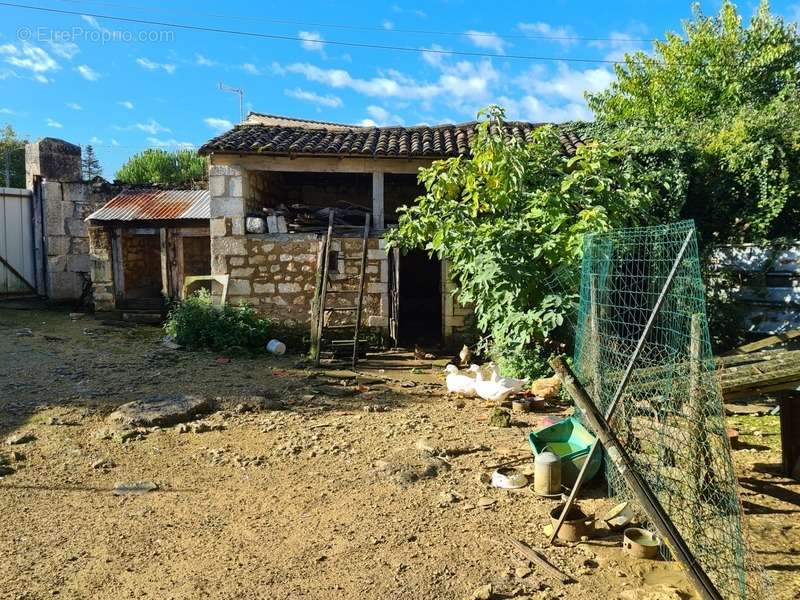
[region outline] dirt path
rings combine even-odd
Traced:
[[[444,397],[438,367],[411,375],[412,361],[373,373],[389,380],[388,384],[369,383],[349,397],[338,379],[294,367],[295,359],[241,358],[220,365],[216,355],[167,350],[159,345],[160,331],[150,328],[120,329],[105,327],[90,319],[71,321],[65,312],[0,310],[0,438],[32,431],[35,441],[0,449],[16,472],[0,480],[0,598],[471,598],[476,589],[491,582],[497,597],[538,598],[690,598],[690,588],[675,563],[628,560],[615,537],[547,549],[551,560],[579,581],[564,587],[522,560],[497,539],[507,533],[541,547],[552,502],[538,498],[528,489],[509,492],[489,487],[479,478],[485,467],[511,457],[529,455],[524,436],[542,417],[531,414],[509,429],[491,429],[482,418],[488,410],[476,401],[460,402]],[[752,470],[754,463],[777,463],[779,454],[769,449],[737,452],[749,529],[756,536],[756,549],[776,581],[775,598],[793,598],[800,587],[799,484]],[[221,409],[204,419],[212,431],[182,433],[175,427],[153,429],[125,442],[97,437],[108,414],[120,404],[154,394],[199,394],[219,398]],[[160,489],[140,496],[116,496],[111,492],[117,482],[154,481]],[[285,410],[239,411],[235,406],[254,394],[284,403]],[[611,504],[597,489],[583,507],[599,511]],[[445,450],[445,461],[430,455],[426,445]],[[477,507],[481,497],[496,501],[487,510]]]

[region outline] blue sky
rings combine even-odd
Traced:
[[[356,124],[413,124],[472,120],[479,108],[493,102],[503,105],[511,118],[556,122],[589,117],[582,93],[605,88],[612,79],[611,63],[571,61],[567,59],[617,60],[625,51],[650,48],[649,39],[680,29],[681,20],[690,16],[689,0],[634,1],[560,0],[492,3],[451,0],[364,2],[303,1],[295,2],[177,2],[53,0],[27,4],[78,14],[52,13],[0,5],[0,120],[32,138],[52,136],[83,145],[94,144],[108,179],[128,156],[147,147],[195,147],[239,121],[238,96],[218,90],[219,81],[245,90],[245,110]],[[180,29],[162,25],[115,21],[110,16],[297,38],[288,40]],[[441,53],[350,47],[322,42],[339,42],[435,49]],[[794,21],[800,14],[800,2],[773,1],[772,10]],[[739,2],[740,11],[749,17],[756,2]],[[719,1],[702,2],[704,12],[717,12]],[[490,55],[455,55],[447,51]],[[559,59],[537,60],[513,55]]]

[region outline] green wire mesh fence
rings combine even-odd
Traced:
[[[716,378],[705,309],[705,298],[693,222],[687,221],[672,225],[620,230],[586,236],[580,276],[580,299],[575,321],[575,370],[602,412],[609,405],[681,247],[689,236],[689,243],[661,309],[639,355],[611,423],[641,475],[651,487],[700,564],[725,598],[754,600],[765,596],[768,585],[764,572],[748,554],[737,487],[726,430],[722,397]],[[606,474],[611,494],[634,501],[621,475],[606,460]],[[570,281],[567,273],[556,276],[550,286],[563,288]]]

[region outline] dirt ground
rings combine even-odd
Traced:
[[[530,488],[513,491],[492,488],[480,479],[490,465],[530,455],[525,436],[545,415],[525,414],[505,430],[488,427],[483,402],[448,398],[443,392],[441,365],[422,364],[399,355],[371,361],[360,383],[336,373],[315,372],[297,366],[298,357],[218,359],[220,355],[170,350],[160,344],[161,331],[153,327],[120,328],[104,326],[89,317],[72,321],[66,311],[0,310],[0,439],[30,431],[36,439],[0,449],[13,472],[0,480],[0,598],[349,598],[470,599],[478,588],[491,583],[495,598],[583,598],[670,599],[695,597],[675,562],[633,560],[621,552],[619,535],[545,549],[550,560],[578,581],[564,586],[516,554],[503,540],[507,534],[540,548],[547,546],[543,529],[554,501],[537,497]],[[746,449],[734,452],[749,532],[758,558],[774,579],[774,598],[800,598],[800,483],[770,474],[779,460],[775,427],[741,425]],[[210,427],[169,427],[146,430],[125,441],[103,435],[107,416],[120,404],[158,394],[194,394],[217,398],[220,409],[202,419]],[[158,489],[142,495],[114,495],[116,482],[156,482]],[[599,513],[612,505],[599,488],[589,491],[582,508]],[[247,411],[247,398],[256,394],[282,403],[285,409]]]

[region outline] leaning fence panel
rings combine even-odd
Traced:
[[[743,528],[742,513],[725,425],[722,397],[716,377],[705,309],[705,298],[693,222],[687,221],[673,225],[619,230],[586,237],[581,268],[579,305],[576,317],[575,365],[578,375],[603,412],[613,398],[681,248],[689,236],[689,244],[634,365],[611,424],[639,472],[653,490],[701,565],[725,598],[752,599],[766,596],[767,577],[748,554]],[[607,460],[606,473],[611,493],[632,500],[625,481]]]

